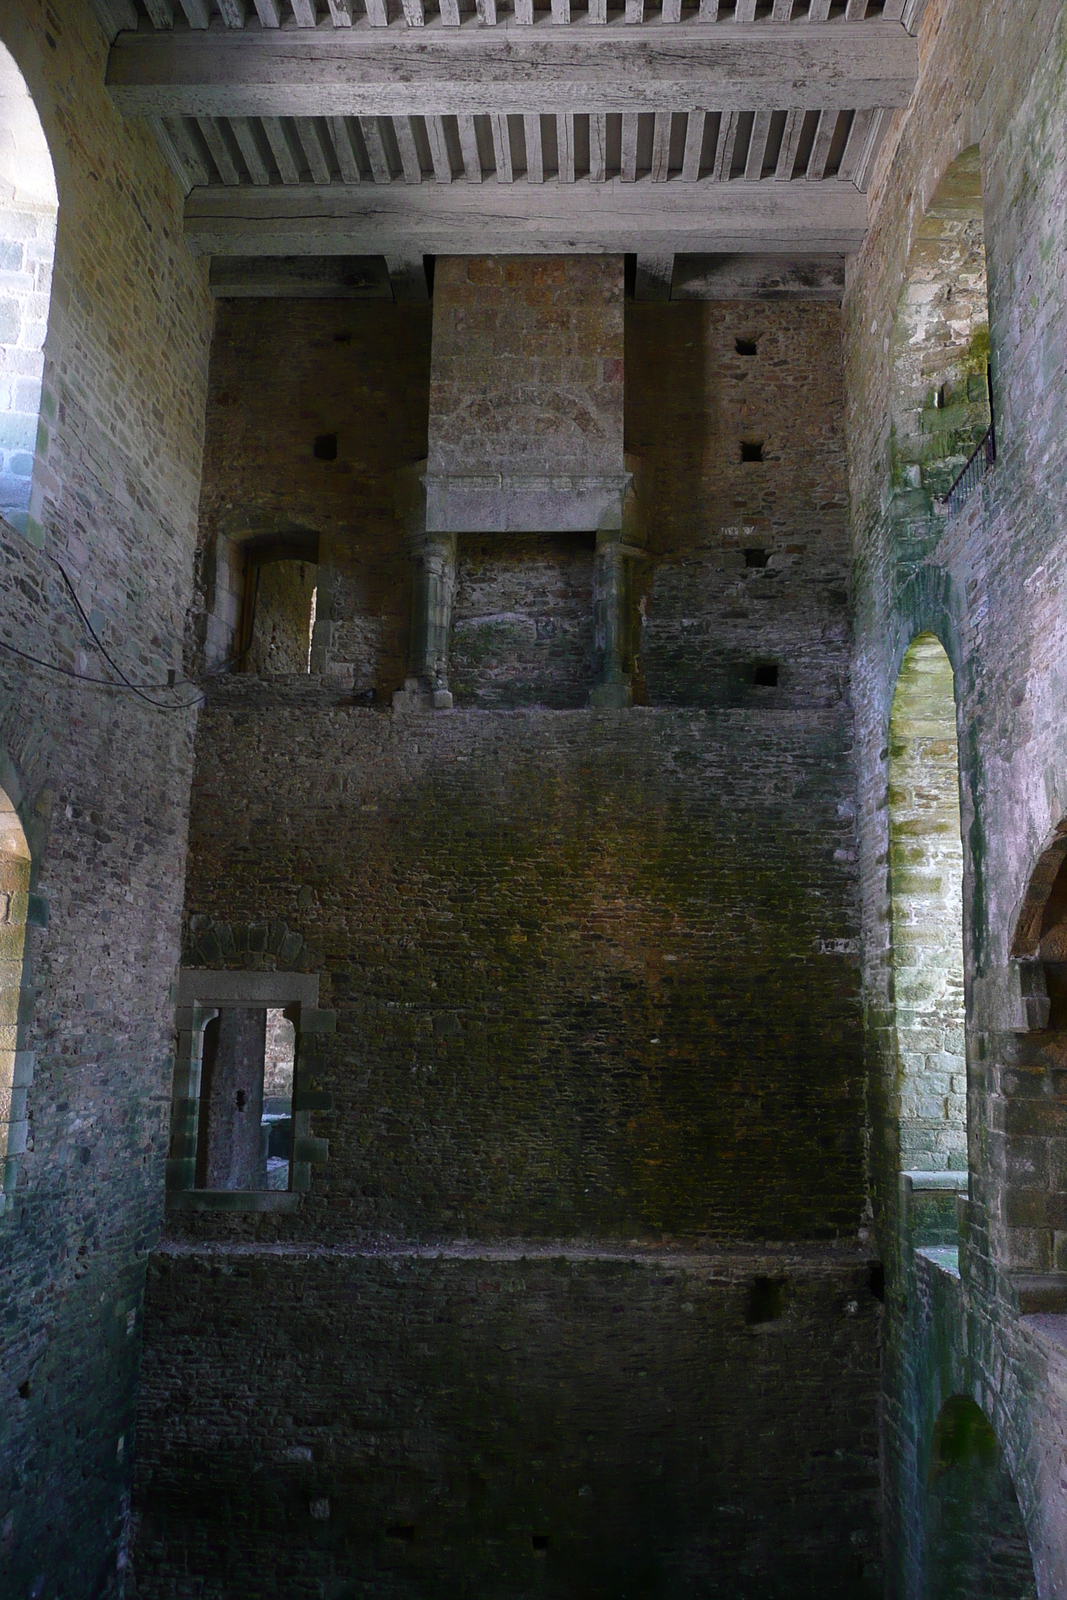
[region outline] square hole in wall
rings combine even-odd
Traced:
[[[314,459],[325,461],[332,461],[337,459],[338,451],[338,435],[334,433],[325,433],[315,437],[313,448]]]
[[[742,440],[740,444],[740,458],[742,462],[762,462],[764,458],[764,446],[762,441]]]
[[[779,683],[779,668],[777,664],[769,663],[755,663],[752,680],[755,685],[766,687],[777,687]]]
[[[769,561],[769,552],[764,548],[749,547],[744,549],[745,568],[758,569],[766,568]]]
[[[757,344],[755,340],[740,337],[735,340],[735,347],[736,353],[743,356],[752,357],[757,355]]]

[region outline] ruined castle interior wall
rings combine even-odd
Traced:
[[[125,1552],[144,1270],[161,1215],[171,1060],[172,1006],[192,752],[192,716],[34,666],[0,651],[0,781],[22,824],[31,854],[27,957],[18,1022],[5,1007],[3,1032],[19,1034],[8,1136],[9,1184],[0,1228],[6,1342],[0,1384],[2,1588],[13,1594],[117,1593]],[[114,677],[77,613],[57,561],[109,652],[134,683],[165,684],[168,670],[181,671],[186,610],[191,596],[205,383],[212,314],[204,267],[183,246],[180,197],[146,130],[120,121],[102,88],[107,44],[89,4],[0,7],[0,36],[34,97],[55,166],[58,225],[32,497],[18,528],[0,522],[4,643],[81,674]],[[187,693],[149,693],[149,700],[179,702]]]
[[[1013,9],[1007,33],[988,9],[947,2],[928,6],[920,37],[921,76],[913,109],[891,131],[872,193],[872,230],[850,269],[846,306],[846,387],[856,548],[856,657],[853,679],[858,735],[866,999],[871,1065],[874,1188],[887,1274],[886,1411],[887,1529],[892,1594],[918,1583],[925,1559],[923,1497],[937,1411],[956,1392],[972,1396],[993,1426],[1027,1522],[1041,1594],[1067,1594],[1067,1510],[1059,1474],[1065,1437],[1053,1398],[1065,1358],[1038,1312],[1061,1309],[1041,1275],[1060,1265],[1061,1179],[1045,1162],[1046,1137],[1061,1128],[1066,1111],[1048,1035],[1027,1036],[1010,947],[1033,866],[1064,817],[1064,456],[1057,446],[1067,425],[1067,380],[1062,361],[1067,313],[1062,274],[1067,224],[1064,99],[1067,15],[1061,5],[1032,0]],[[970,1182],[960,1207],[959,1278],[954,1274],[955,1195],[942,1265],[914,1258],[918,1212],[902,1195],[890,1102],[894,1072],[889,954],[887,760],[890,709],[903,654],[920,632],[937,636],[952,662],[958,710],[968,1034]],[[979,149],[980,219],[987,261],[997,461],[961,511],[948,519],[895,476],[893,358],[896,320],[938,188],[975,144]]]
[[[823,305],[626,305],[626,442],[651,485],[640,605],[656,647],[639,706],[625,713],[582,710],[573,659],[539,658],[541,702],[503,709],[488,668],[463,663],[453,712],[400,715],[388,705],[402,678],[407,556],[385,483],[311,460],[311,437],[329,426],[344,441],[383,440],[382,463],[425,456],[426,316],[415,309],[276,303],[220,307],[208,427],[248,440],[261,462],[305,460],[284,484],[209,437],[206,517],[266,483],[273,516],[330,537],[334,576],[329,653],[318,674],[218,679],[199,725],[187,900],[187,964],[276,965],[284,928],[321,953],[320,1005],[337,1011],[310,1122],[329,1148],[295,1214],[174,1213],[156,1265],[141,1410],[138,1593],[168,1595],[184,1571],[220,1595],[260,1563],[289,1573],[295,1547],[328,1589],[373,1579],[388,1594],[457,1594],[470,1570],[522,1593],[545,1581],[613,1594],[621,1563],[650,1594],[817,1595],[877,1589],[875,1410],[878,1317],[866,1245],[850,716],[846,694],[847,544],[838,315]],[[468,615],[531,610],[556,546],[460,537],[456,640]],[[236,385],[231,350],[265,375],[300,334],[296,390],[349,399],[307,415],[274,383]],[[495,644],[500,673],[519,684],[536,621]],[[557,557],[576,615],[586,546],[578,539]],[[264,1295],[274,1331],[253,1394],[243,1351],[261,1338]],[[260,954],[221,954],[248,925],[264,925]],[[360,656],[380,617],[390,650]],[[764,439],[765,460],[741,463],[740,443]],[[779,667],[779,686],[755,680],[756,665]]]
[[[256,540],[311,534],[318,537],[317,651],[311,666],[360,699],[385,703],[404,678],[410,605],[407,551],[394,530],[394,473],[426,453],[431,310],[379,301],[220,300],[212,352],[198,558],[199,614],[196,624],[206,669],[215,670],[235,654],[245,596],[245,548]],[[328,460],[316,454],[316,440],[335,436],[335,454]]]

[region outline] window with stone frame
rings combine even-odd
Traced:
[[[282,1008],[225,1006],[205,1025],[201,1060],[196,1187],[215,1190],[289,1190],[295,1045],[295,1025]]]
[[[315,974],[266,971],[219,971],[184,969],[179,984],[178,1043],[172,1111],[171,1155],[168,1164],[168,1204],[176,1209],[292,1210],[310,1184],[311,1166],[328,1158],[328,1142],[311,1134],[311,1111],[329,1109],[329,1097],[316,1087],[325,1036],[333,1030],[334,1014],[317,1007],[318,979]]]

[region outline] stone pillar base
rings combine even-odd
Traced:
[[[453,706],[453,697],[449,690],[442,688],[434,688],[424,685],[418,678],[407,678],[403,689],[396,691],[392,698],[392,710],[398,714],[408,714],[439,710],[451,710]]]
[[[633,703],[631,680],[627,677],[617,681],[601,683],[591,690],[588,701],[588,707],[596,709],[629,709]]]

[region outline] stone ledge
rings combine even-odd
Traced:
[[[906,1190],[913,1192],[925,1192],[946,1191],[967,1194],[969,1186],[969,1174],[965,1171],[942,1171],[906,1170],[901,1172],[901,1178]]]
[[[956,1281],[960,1280],[959,1251],[957,1246],[929,1246],[917,1248],[915,1255],[930,1263],[939,1272]]]
[[[499,472],[474,474],[428,473],[426,477],[426,530],[432,533],[577,533],[622,529],[623,501],[631,480],[630,473],[548,475]]]
[[[652,1269],[667,1266],[698,1271],[712,1268],[722,1273],[725,1282],[770,1269],[805,1276],[857,1272],[869,1268],[875,1260],[869,1247],[850,1243],[838,1246],[804,1242],[707,1246],[682,1242],[671,1245],[618,1240],[590,1241],[551,1240],[483,1242],[465,1240],[428,1244],[406,1241],[324,1243],[311,1238],[281,1241],[239,1240],[161,1240],[155,1253],[169,1255],[263,1255],[309,1259],[406,1261],[459,1266],[484,1262],[519,1265],[523,1263],[625,1264]],[[183,1198],[214,1192],[182,1191]],[[226,1198],[252,1193],[232,1191]]]
[[[276,1190],[255,1191],[249,1190],[174,1190],[167,1193],[165,1206],[171,1211],[251,1212],[260,1213],[290,1213],[298,1211],[303,1197],[299,1192]]]
[[[1011,1275],[1010,1282],[1018,1302],[1018,1308],[1021,1315],[1067,1313],[1067,1274],[1040,1274],[1016,1273]]]

